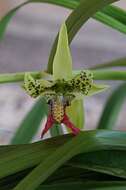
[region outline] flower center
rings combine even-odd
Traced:
[[[69,106],[71,102],[70,103],[70,99],[68,97],[60,96],[55,96],[48,101],[48,102],[50,110],[49,110],[54,120],[59,123],[62,123],[62,121],[64,117],[65,111],[67,106]]]

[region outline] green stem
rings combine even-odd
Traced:
[[[121,71],[123,70],[118,71],[108,70],[92,70],[94,76],[94,80],[126,80],[126,71]],[[24,76],[26,72],[21,72],[17,73],[3,74],[0,74],[0,84],[4,83],[8,83],[23,82],[24,80]],[[32,72],[29,72],[34,78],[39,79],[44,77],[47,76],[47,77],[50,76],[48,73],[40,71],[36,71]],[[76,70],[78,71],[73,71],[73,74],[76,74],[80,72],[82,70]]]

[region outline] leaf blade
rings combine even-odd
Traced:
[[[57,169],[63,164],[74,156],[83,152],[84,153],[93,151],[97,150],[101,150],[102,146],[100,145],[109,145],[110,142],[105,138],[109,136],[108,135],[107,132],[104,137],[104,143],[106,144],[99,144],[100,141],[95,141],[95,139],[92,139],[92,143],[90,143],[90,136],[87,135],[85,140],[84,142],[84,137],[82,131],[78,136],[69,141],[59,148],[52,154],[43,161],[25,178],[13,189],[16,190],[21,190],[22,188],[25,190],[25,189],[29,190],[33,190],[35,189],[51,175]],[[115,137],[114,132],[112,132],[111,140]],[[101,134],[97,134],[96,136],[100,138]],[[74,149],[72,148],[73,146],[74,148]]]
[[[1,149],[1,145],[0,148],[0,178],[2,178],[15,173],[23,170],[29,168],[37,166],[42,161],[47,161],[47,158],[63,146],[66,143],[71,141],[69,140],[76,139],[69,135],[63,135],[65,136],[61,136],[54,138],[46,140],[31,144],[23,145],[15,145],[5,146]],[[72,145],[73,153],[77,155],[79,154],[78,150],[83,152],[80,153],[88,154],[88,152],[100,151],[107,150],[120,150],[125,152],[126,150],[126,132],[118,131],[101,130],[98,130],[94,131],[89,131],[81,132],[82,136],[82,137],[78,142],[77,147],[81,146],[81,148],[79,148],[76,152],[76,145],[72,143]],[[88,147],[91,147],[92,145],[92,150]],[[125,171],[126,171],[125,167],[123,167]],[[2,150],[3,149],[5,149],[5,152]],[[85,142],[87,144],[84,146]],[[125,159],[125,154],[124,157]]]
[[[97,128],[100,129],[114,129],[115,123],[116,125],[117,118],[118,116],[124,101],[126,97],[126,85],[125,83],[121,85],[112,93],[112,94],[108,99],[106,103],[102,114],[99,122]]]
[[[69,44],[70,44],[74,37],[85,22],[93,15],[98,11],[104,7],[110,4],[111,3],[116,2],[116,0],[109,0],[105,1],[95,0],[90,1],[86,0],[85,1],[81,1],[80,5],[73,11],[67,19],[66,22],[68,32],[68,36]],[[52,49],[50,54],[48,63],[48,67],[47,71],[50,73],[54,72],[53,71],[53,62],[56,51],[58,39],[58,36],[57,36],[53,44]]]

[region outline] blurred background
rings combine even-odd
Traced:
[[[61,24],[67,17],[71,11],[57,6],[46,4],[31,4],[21,9],[13,18],[9,25],[5,36],[2,42],[0,42],[0,73],[18,72],[45,69],[47,65],[49,53],[55,37]],[[83,69],[96,64],[103,63],[110,60],[126,56],[126,36],[92,19],[90,19],[80,31],[72,42],[71,47],[74,68],[81,68]],[[20,124],[23,118],[30,109],[34,102],[21,88],[19,84],[5,84],[0,86],[0,144],[7,144]],[[86,128],[90,129],[95,128],[107,97],[112,92],[111,88],[108,92],[85,99],[86,119]],[[20,0],[0,0],[0,19],[12,8],[24,1]],[[118,119],[117,128],[126,129],[125,116],[125,105]],[[121,0],[118,5],[126,9],[126,4],[125,0]],[[37,140],[40,136],[40,129],[36,136]]]

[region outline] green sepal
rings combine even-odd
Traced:
[[[81,128],[79,129],[83,129],[84,127],[84,113],[83,100],[79,100],[75,99],[71,102],[71,106],[67,107],[66,111],[67,113],[67,114],[72,122],[75,126],[76,127]]]
[[[98,85],[100,84],[95,84],[93,83],[91,88],[87,96],[91,96],[105,91],[109,89],[110,86],[108,85],[100,85],[102,84]]]
[[[81,100],[85,97],[90,96],[103,92],[108,89],[109,89],[109,86],[107,85],[98,85],[93,83],[90,90],[87,95],[85,95],[79,92],[73,93],[75,95],[75,99],[77,100]]]
[[[68,41],[67,28],[65,23],[63,23],[60,30],[59,35],[57,48],[53,63],[53,74],[54,80],[63,79],[68,80],[72,78],[72,61],[69,45]]]

